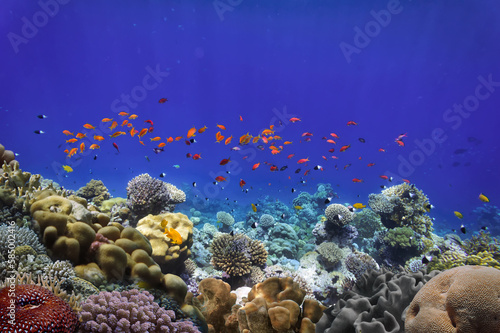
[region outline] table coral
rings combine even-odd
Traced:
[[[0,290],[0,330],[3,332],[49,332],[72,333],[76,330],[78,323],[78,318],[76,314],[67,303],[43,287],[36,285],[16,285],[13,291],[15,299],[14,307],[15,315],[11,317],[9,308],[12,299],[10,287],[6,287]]]
[[[462,266],[445,271],[434,277],[416,294],[408,308],[405,323],[406,333],[445,333],[449,332],[472,333],[500,333],[500,303],[498,299],[500,292],[500,271],[489,267],[475,266]]]

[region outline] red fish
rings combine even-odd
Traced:
[[[148,128],[148,132],[150,133],[153,132],[154,128],[153,126],[152,126]]]
[[[385,180],[387,180],[389,177],[385,175],[380,175],[379,177]]]
[[[337,139],[339,139],[339,136],[335,133],[330,133],[331,136]]]
[[[302,135],[302,137],[307,136],[313,136],[313,134],[309,132],[304,132]]]
[[[154,126],[153,122],[151,121],[153,120],[145,120],[144,122],[148,123],[152,126]]]
[[[358,125],[356,122],[352,121],[348,121],[347,124],[349,126],[354,125]]]
[[[328,139],[326,142],[334,144],[335,144],[337,143],[333,140],[332,139]]]
[[[119,148],[117,144],[113,142],[114,143],[112,143],[114,148],[119,152]]]
[[[295,156],[295,154],[291,154],[287,156],[288,159],[293,158],[291,157]]]
[[[369,167],[371,167],[375,165],[375,163],[370,163],[366,165]]]
[[[356,183],[360,183],[364,181],[362,179],[354,178],[351,180]]]
[[[195,154],[193,155],[192,156],[193,160],[197,160],[201,159],[201,155],[199,154]]]
[[[187,153],[186,156],[187,158],[191,158],[192,156],[192,154],[191,153]]]
[[[270,167],[270,171],[277,171],[278,169],[278,167],[274,165]]]
[[[381,148],[377,151],[381,152],[385,152],[385,149]]]
[[[239,184],[241,188],[247,183],[242,179],[241,178]]]
[[[243,119],[241,115],[239,117],[240,121],[243,121]]]
[[[226,181],[226,178],[222,176],[218,176],[214,179],[218,182]]]
[[[331,153],[332,153],[336,150],[333,148],[332,148],[327,151]]]
[[[160,104],[162,104],[166,102],[167,101],[169,100],[166,98],[161,98],[159,101]]]
[[[230,163],[230,159],[229,158],[221,160],[219,164],[222,165],[226,165],[229,161]]]
[[[309,161],[309,159],[307,158],[303,159],[300,159],[296,162],[299,164],[301,164]]]
[[[344,145],[346,146],[342,146],[339,151],[342,152],[346,151],[349,147],[350,149],[350,145]]]
[[[395,140],[396,143],[400,146],[404,147],[405,145],[403,141],[399,140]]]
[[[185,144],[188,145],[192,144],[191,143],[189,140],[185,140]]]
[[[321,157],[325,160],[326,160],[328,159],[324,156]]]
[[[252,170],[254,170],[260,166],[260,162],[258,163],[257,163],[252,166]]]
[[[288,120],[293,123],[294,123],[298,121],[302,121],[301,120],[300,118],[293,117]]]
[[[407,179],[402,179],[403,181],[409,184],[410,184],[410,181]]]
[[[311,169],[307,170],[304,172],[304,176],[307,176],[309,174],[310,170]]]

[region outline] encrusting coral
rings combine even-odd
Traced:
[[[408,308],[405,323],[405,330],[409,333],[453,333],[457,332],[466,333],[500,333],[500,303],[498,299],[500,292],[500,271],[489,267],[475,266],[462,266],[445,271],[434,277],[416,294]]]
[[[251,266],[263,267],[266,263],[267,257],[267,252],[262,242],[250,239],[249,237],[243,234],[236,234],[232,235],[222,233],[215,237],[211,244],[210,249],[212,256],[212,263],[215,269],[223,270],[225,272],[230,276],[242,276],[251,272]]]

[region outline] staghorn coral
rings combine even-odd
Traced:
[[[251,266],[263,267],[266,263],[267,257],[267,252],[262,242],[250,239],[248,236],[241,234],[236,234],[232,235],[223,233],[216,236],[212,242],[210,248],[212,255],[212,263],[215,269],[219,269],[222,270],[231,276],[241,276],[251,272]]]
[[[119,292],[115,291],[111,292],[107,292],[103,291],[96,295],[92,295],[82,304],[81,321],[82,319],[81,333],[98,331],[119,332],[180,332],[192,333],[199,332],[190,321],[180,322],[175,322],[175,315],[173,311],[164,309],[154,302],[154,298],[149,292],[132,289],[133,290]]]
[[[328,224],[334,226],[345,226],[353,221],[354,215],[348,208],[340,204],[330,204],[325,210],[325,215],[327,220],[325,223],[328,228]]]
[[[93,204],[98,206],[102,204],[103,201],[110,199],[110,194],[108,190],[101,180],[97,180],[91,179],[85,186],[80,188],[76,193],[76,195],[86,199],[89,201],[93,202]]]
[[[393,186],[384,190],[379,194],[370,194],[368,204],[372,210],[379,214],[381,218],[381,222],[388,228],[401,227],[408,226],[416,232],[423,235],[430,237],[433,230],[432,225],[432,220],[426,213],[430,208],[430,204],[426,195],[420,190],[413,185],[403,184]]]
[[[500,293],[500,271],[488,267],[476,266],[464,266],[451,269],[441,273],[433,278],[416,294],[408,308],[404,328],[407,333],[471,333],[500,332],[500,303],[497,298]]]

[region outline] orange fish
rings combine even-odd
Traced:
[[[126,119],[124,120],[123,121],[121,125],[122,127],[127,124],[128,124],[128,120]]]
[[[190,138],[194,136],[195,136],[196,131],[197,131],[195,127],[192,127],[192,128],[188,130],[186,138],[187,136],[188,140]]]
[[[201,159],[201,155],[199,154],[195,154],[193,155],[192,156],[193,160],[197,160]]]
[[[337,139],[339,139],[339,136],[335,133],[330,133],[331,136]]]
[[[78,141],[79,140],[75,138],[71,138],[71,139],[65,141],[68,143],[73,143]]]
[[[153,137],[155,138],[150,138],[151,141],[157,141],[161,140],[161,137]]]
[[[273,150],[270,152],[274,155],[275,155],[281,152],[280,150]]]
[[[85,135],[87,134],[82,133],[77,133],[76,138],[81,139],[87,136]]]
[[[131,128],[130,133],[131,137],[132,137],[136,136],[134,135],[140,132],[134,129],[136,128],[132,127],[132,130]]]
[[[274,130],[274,125],[270,125],[269,129],[270,128],[272,130]]]
[[[102,122],[108,122],[112,121],[112,118],[104,118],[103,117]]]
[[[366,165],[369,167],[371,167],[375,165],[375,163],[370,163]]]
[[[222,130],[226,130],[226,127],[223,125],[221,125],[217,124],[216,126]]]
[[[166,98],[161,98],[158,102],[161,104],[165,103],[165,102],[169,100]]]
[[[309,159],[307,158],[303,159],[300,159],[296,162],[299,164],[301,164],[309,161]]]
[[[89,148],[93,150],[94,149],[100,149],[100,146],[96,144],[92,144]]]
[[[182,139],[182,136],[179,136],[175,138],[175,141],[178,141]]]
[[[166,143],[162,142],[158,144],[158,147],[161,148],[166,146]]]
[[[356,122],[352,121],[348,121],[347,124],[349,126],[354,125],[358,125]]]
[[[260,136],[261,135],[257,136],[252,139],[252,143],[257,143],[259,141],[260,137]]]
[[[405,145],[403,141],[399,140],[395,140],[396,143],[400,146],[404,147]]]
[[[300,118],[293,117],[288,120],[293,123],[294,123],[298,121],[302,121],[301,120]]]
[[[128,118],[132,120],[138,118],[138,115],[134,114],[133,114],[128,117]]]
[[[274,165],[270,167],[270,171],[274,171],[273,172],[278,170],[278,167]]]
[[[241,178],[239,184],[241,188],[247,183],[242,179]]]
[[[274,131],[270,129],[264,129],[261,134],[263,135],[267,135],[274,134]]]
[[[234,136],[232,136],[228,137],[225,141],[225,145],[228,145],[231,141],[233,137]]]
[[[291,157],[295,156],[295,154],[291,154],[287,156],[288,159],[293,158]]]
[[[325,160],[327,160],[327,157],[323,156],[321,157]]]
[[[140,140],[139,143],[142,143],[140,144],[145,145],[143,141]]]
[[[175,140],[171,137],[170,137],[168,138],[167,139],[167,143],[170,143],[174,141]]]
[[[138,137],[141,138],[147,133],[148,133],[148,129],[146,128],[144,128],[138,133]]]
[[[72,148],[69,152],[68,157],[70,157],[76,154],[78,150],[78,148]]]
[[[332,139],[328,139],[326,142],[334,144],[335,144],[337,143],[333,140]]]
[[[221,160],[219,164],[221,165],[225,165],[230,162],[230,158],[225,159]]]
[[[381,152],[385,152],[385,149],[381,148],[377,151]]]
[[[164,232],[165,236],[166,234],[169,239],[170,237],[171,242],[178,245],[182,244],[182,238],[178,231],[177,231],[173,228],[169,228],[167,231],[167,227]]]
[[[75,135],[73,133],[67,130],[63,130],[63,134],[68,135]]]
[[[283,144],[288,145],[293,143],[290,141],[285,141]]]
[[[118,126],[118,123],[115,121],[114,120],[109,128],[111,130],[112,130]]]
[[[95,135],[93,136],[94,140],[99,141],[105,140],[104,139],[104,137],[99,135]]]
[[[362,179],[354,178],[351,180],[356,183],[360,183],[364,181]]]
[[[226,178],[222,176],[218,176],[214,179],[218,182],[226,181]]]
[[[87,123],[83,125],[84,128],[89,129],[96,129],[94,128],[96,127],[91,125]]]
[[[216,142],[219,143],[224,139],[224,136],[220,134],[222,133],[220,131],[216,133]]]
[[[239,117],[240,121],[243,121],[243,119],[241,115]]]
[[[207,126],[205,126],[203,127],[199,129],[198,128],[198,133],[200,133],[200,134],[204,132],[205,132],[205,131],[207,128]]]
[[[126,133],[122,131],[118,131],[109,136],[112,138],[115,138],[121,135],[125,135]]]
[[[80,145],[80,152],[83,152],[85,149],[85,144],[82,142]]]
[[[123,111],[119,113],[118,114],[118,115],[123,116],[127,116],[130,114],[128,113]]]
[[[342,146],[339,151],[342,152],[343,152],[349,148],[350,148],[350,145],[344,145],[346,146]]]
[[[257,163],[252,166],[252,170],[253,170],[257,169],[260,165],[260,162]]]

